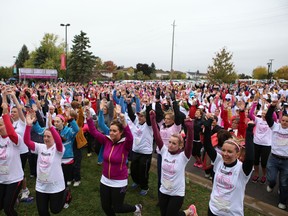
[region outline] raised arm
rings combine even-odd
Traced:
[[[30,113],[28,112],[26,115],[26,126],[24,134],[24,139],[23,137],[24,142],[30,150],[35,151],[35,144],[31,139],[31,129],[34,121],[36,117]]]
[[[255,126],[253,122],[249,122],[248,125],[246,133],[245,144],[245,159],[242,165],[243,172],[244,172],[247,177],[251,172],[253,167],[254,157],[254,151],[253,134],[253,130],[254,126]]]
[[[63,152],[63,147],[62,140],[59,133],[56,130],[52,124],[52,117],[50,113],[49,112],[48,119],[48,126],[55,142],[57,151],[62,152]]]
[[[90,113],[89,108],[85,108],[87,109],[85,110],[87,123],[89,129],[89,133],[95,138],[99,141],[100,144],[104,144],[105,142],[105,135],[104,135],[98,131],[95,127],[93,119],[91,117]]]
[[[265,118],[269,127],[272,127],[274,125],[273,114],[275,110],[276,106],[278,102],[279,101],[273,101],[269,107],[266,114]]]
[[[190,119],[186,119],[185,122],[185,124],[187,128],[187,135],[185,149],[185,154],[188,159],[191,157],[193,145],[194,135],[194,121]]]
[[[207,117],[208,119],[204,121],[205,130],[204,131],[204,140],[203,144],[204,148],[206,151],[211,160],[214,162],[216,158],[217,154],[216,150],[213,148],[211,140],[211,127],[213,120],[214,119],[211,119],[209,115]]]
[[[251,120],[255,121],[255,113],[254,115],[255,111],[255,110],[257,106],[258,102],[256,101],[254,101],[251,108],[249,112],[249,116],[248,116]]]
[[[98,120],[98,125],[100,129],[101,130],[102,130],[104,134],[108,135],[110,131],[109,127],[107,127],[106,123],[105,125],[103,110],[101,109],[99,109]]]
[[[154,136],[156,143],[156,144],[160,150],[161,150],[164,144],[162,139],[160,135],[160,132],[157,126],[156,119],[156,115],[154,111],[152,109],[150,112],[150,119],[151,123]]]

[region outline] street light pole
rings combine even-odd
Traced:
[[[68,50],[67,41],[67,27],[71,25],[69,23],[67,24],[60,24],[60,26],[65,26],[65,60],[66,68],[65,79],[67,83],[68,74],[68,70],[67,57]]]

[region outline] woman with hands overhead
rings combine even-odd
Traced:
[[[24,174],[21,164],[20,153],[19,146],[20,148],[20,137],[15,131],[10,120],[8,112],[8,107],[7,103],[2,102],[2,106],[1,106],[3,110],[2,117],[0,120],[0,210],[4,209],[5,214],[10,216],[14,216],[18,215],[14,208],[15,203],[21,188],[23,178]]]
[[[134,215],[141,215],[142,204],[134,205],[124,204],[124,200],[127,188],[128,182],[128,170],[126,164],[128,153],[131,151],[133,142],[133,137],[129,127],[126,122],[124,114],[117,113],[118,119],[111,122],[109,131],[109,135],[106,136],[104,135],[96,129],[92,118],[91,117],[89,109],[86,109],[85,111],[90,134],[99,141],[99,143],[105,146],[103,154],[103,165],[102,174],[100,182],[100,193],[102,209],[104,210],[105,214],[109,216],[113,216],[117,213],[125,213],[134,212]]]
[[[159,203],[161,214],[161,216],[189,215],[193,215],[190,208],[184,211],[180,211],[184,200],[185,190],[185,168],[187,164],[191,157],[194,135],[194,122],[190,119],[185,119],[185,125],[187,128],[187,133],[186,144],[183,152],[183,148],[184,142],[182,137],[180,134],[176,133],[171,134],[167,146],[164,143],[161,137],[160,132],[157,126],[156,119],[156,115],[152,109],[150,112],[150,118],[154,135],[155,140],[160,152],[162,157],[161,174],[161,185],[159,191]]]
[[[248,122],[248,124],[245,143],[246,153],[243,163],[238,159],[241,148],[239,141],[235,139],[229,139],[224,142],[221,154],[216,151],[212,145],[211,140],[211,125],[213,121],[211,114],[206,114],[207,119],[204,123],[205,128],[204,135],[204,148],[211,159],[214,163],[213,169],[215,174],[212,191],[210,198],[208,212],[208,216],[235,216],[244,215],[244,198],[246,185],[250,178],[253,169],[254,153],[253,134],[254,122],[252,121]]]
[[[36,200],[38,212],[40,216],[45,215],[50,215],[49,210],[50,205],[50,211],[54,214],[59,213],[63,208],[65,201],[65,184],[64,177],[61,165],[61,160],[64,153],[64,147],[63,147],[60,135],[52,125],[52,119],[51,115],[48,115],[48,128],[44,132],[44,144],[40,143],[36,143],[32,141],[30,135],[32,126],[36,116],[31,113],[27,113],[26,118],[26,123],[27,123],[24,135],[24,142],[33,153],[38,154],[37,167],[36,192]]]

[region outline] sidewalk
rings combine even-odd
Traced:
[[[245,206],[264,215],[269,216],[287,216],[288,212],[280,209],[276,206],[271,205],[261,201],[257,199],[247,195],[245,195],[244,202]],[[202,186],[211,190],[212,189],[212,185],[211,180],[206,179],[203,177],[199,175],[186,171],[186,176],[195,184]],[[152,167],[153,165],[156,169],[157,167],[157,160],[154,158],[152,158]]]

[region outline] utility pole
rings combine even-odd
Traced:
[[[275,59],[269,59],[270,63],[270,70],[272,74],[272,61]]]
[[[174,71],[173,70],[173,63],[174,49],[174,40],[175,28],[176,24],[175,26],[175,19],[172,25],[173,27],[172,42],[172,47],[171,62],[171,68],[170,72]]]

